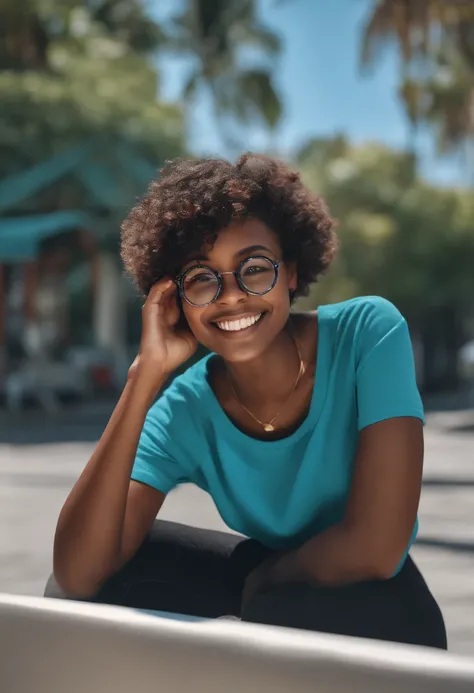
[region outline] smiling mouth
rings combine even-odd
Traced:
[[[228,320],[218,321],[213,324],[220,330],[226,332],[240,332],[244,330],[248,329],[257,323],[262,317],[264,313],[260,313],[255,315],[237,319],[232,320]]]

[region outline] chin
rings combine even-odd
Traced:
[[[258,349],[256,345],[254,347],[250,346],[243,348],[231,348],[219,349],[219,351],[215,350],[226,362],[236,364],[241,364],[252,361],[261,357],[265,350],[262,346]]]
[[[264,329],[258,329],[253,333],[215,333],[216,328],[212,328],[212,334],[207,334],[206,344],[207,348],[216,353],[229,363],[240,364],[252,361],[261,357],[266,352],[282,329],[270,329],[270,323],[267,323]]]

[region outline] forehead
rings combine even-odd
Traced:
[[[279,254],[280,250],[280,246],[278,236],[267,226],[262,222],[256,219],[247,219],[249,220],[236,221],[226,228],[219,232],[216,242],[212,248],[202,248],[207,258],[216,260],[236,257],[242,249],[254,246],[264,246],[273,255]],[[265,254],[265,251],[261,250],[255,254]]]
[[[252,255],[264,255],[279,261],[282,253],[278,236],[264,223],[259,220],[253,219],[235,221],[220,231],[213,246],[205,245],[197,252],[191,253],[181,267],[185,269],[199,262],[208,264],[220,271],[233,270],[239,262]]]

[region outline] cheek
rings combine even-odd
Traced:
[[[273,291],[270,293],[269,298],[271,298],[271,302],[276,306],[277,304],[282,307],[290,302],[290,292],[293,288],[293,283],[286,275],[282,275],[279,280]]]
[[[193,333],[198,336],[201,329],[202,331],[202,322],[201,318],[203,311],[201,309],[191,306],[183,301],[182,308],[182,314],[183,318]]]
[[[295,290],[297,285],[297,277],[296,264],[293,262],[289,262],[282,266],[279,276],[278,284],[287,292],[291,290]]]

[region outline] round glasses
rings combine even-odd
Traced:
[[[223,283],[222,276],[228,274],[234,275],[240,289],[248,294],[257,295],[263,295],[269,292],[275,285],[278,279],[278,272],[281,262],[276,262],[264,256],[258,256],[245,259],[236,271],[224,272],[220,273],[205,265],[201,264],[190,267],[180,274],[176,279],[180,294],[189,304],[198,307],[203,307],[216,301],[223,289]]]

